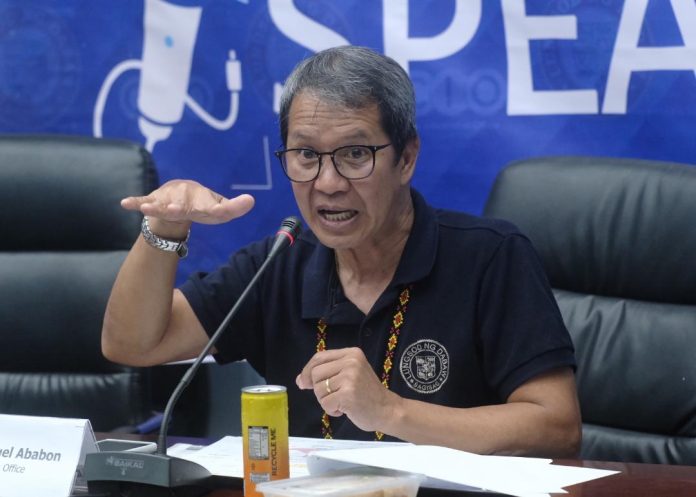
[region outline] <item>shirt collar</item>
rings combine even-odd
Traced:
[[[414,207],[414,222],[392,282],[386,292],[397,292],[402,286],[416,282],[429,274],[434,266],[438,241],[438,226],[435,213],[418,192],[412,188],[411,195]],[[316,247],[307,264],[303,280],[302,297],[302,319],[317,319],[326,315],[333,300],[332,294],[338,285],[334,259],[334,251],[320,243],[313,233],[307,233],[306,240],[316,243]]]

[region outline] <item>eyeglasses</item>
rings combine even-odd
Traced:
[[[378,146],[370,145],[351,145],[340,147],[330,152],[319,152],[306,148],[296,148],[276,151],[275,155],[279,160],[286,175],[291,181],[300,183],[313,181],[318,177],[321,169],[323,156],[328,155],[339,175],[350,180],[362,179],[371,175],[374,169],[376,160],[376,152],[391,145],[390,143]]]

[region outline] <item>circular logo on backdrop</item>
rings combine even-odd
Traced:
[[[430,339],[421,339],[408,346],[401,356],[399,367],[401,376],[410,388],[420,393],[430,394],[438,391],[447,380],[449,373],[449,355],[445,347],[437,341]]]

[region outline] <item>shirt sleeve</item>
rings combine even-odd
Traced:
[[[563,321],[540,260],[528,239],[520,234],[508,234],[502,240],[495,251],[482,278],[478,304],[479,342],[481,347],[485,374],[489,382],[498,392],[501,399],[507,399],[512,392],[522,384],[537,375],[559,367],[575,367],[574,351],[572,341]]]

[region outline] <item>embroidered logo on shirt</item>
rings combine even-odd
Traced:
[[[437,341],[430,339],[421,339],[408,346],[401,356],[399,369],[402,377],[410,388],[420,393],[430,394],[438,391],[447,380],[449,373],[449,355],[445,347]]]

